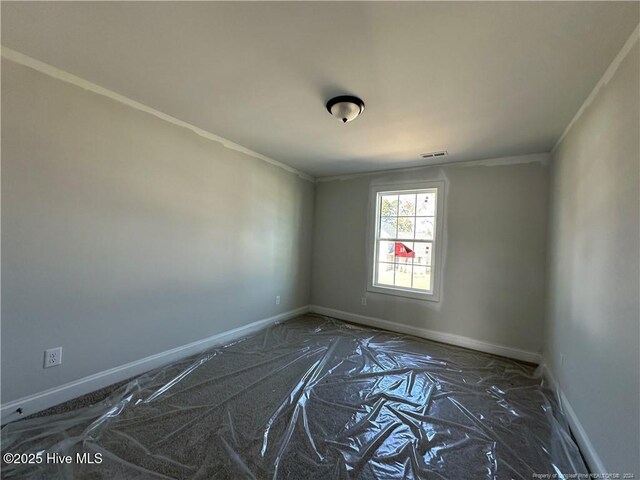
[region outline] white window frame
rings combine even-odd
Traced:
[[[370,215],[367,253],[369,266],[368,271],[367,291],[371,292],[436,302],[440,301],[442,278],[442,250],[443,244],[445,182],[440,180],[419,182],[372,185],[370,193]],[[434,234],[431,263],[432,288],[430,292],[410,288],[376,284],[378,263],[378,254],[377,249],[380,231],[380,204],[381,194],[404,194],[416,190],[434,190],[436,194],[436,203],[434,223]],[[406,238],[405,241],[415,241]]]

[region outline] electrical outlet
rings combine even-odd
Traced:
[[[362,297],[361,300],[361,304],[362,306],[366,306],[367,304],[367,297]]]
[[[281,298],[279,295],[275,297],[275,304],[278,305],[280,304],[280,300]]]
[[[47,368],[59,365],[62,363],[62,347],[58,347],[51,349],[45,350],[44,359],[44,363],[43,368]]]
[[[563,366],[564,366],[565,355],[564,354],[560,354],[560,365]]]

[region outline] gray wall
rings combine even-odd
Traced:
[[[548,167],[539,162],[492,166],[477,164],[457,165],[323,182],[316,186],[312,280],[312,304],[383,319],[406,325],[456,334],[495,344],[537,352],[542,350],[541,330],[545,311],[545,295],[548,177]],[[445,207],[446,227],[444,277],[440,303],[367,292],[368,306],[361,306],[361,298],[366,293],[368,257],[365,248],[370,184],[389,181],[445,179],[448,185]]]
[[[639,255],[640,111],[639,49],[637,41],[613,77],[600,91],[568,133],[553,156],[550,240],[550,300],[549,323],[546,330],[546,360],[604,464],[607,472],[633,472],[640,475],[640,404],[639,370],[640,366]]]
[[[309,299],[310,256],[314,185],[270,164],[229,149],[184,129],[90,92],[3,60],[2,80],[2,403],[307,304]],[[42,369],[44,348],[63,346],[63,366]],[[281,305],[275,306],[275,295],[282,295]]]

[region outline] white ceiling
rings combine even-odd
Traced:
[[[323,176],[429,164],[418,154],[446,148],[452,161],[491,158],[549,151],[640,20],[639,2],[399,2],[219,2],[2,2],[2,45],[62,69],[315,176]],[[344,126],[326,112],[325,101],[336,94],[356,94],[366,102],[366,112],[355,121]]]

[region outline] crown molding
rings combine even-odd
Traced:
[[[408,172],[432,168],[440,168],[444,167],[451,168],[458,168],[484,166],[488,167],[530,163],[539,163],[543,165],[547,164],[549,160],[549,153],[546,152],[496,158],[447,162],[442,162],[418,166],[374,171],[323,177],[316,178],[316,183],[328,182],[338,180],[340,181],[369,176],[377,176]]]
[[[603,87],[605,87],[614,75],[621,64],[633,46],[640,37],[640,24],[638,24],[632,33],[600,79],[567,126],[551,151],[552,155],[554,153],[565,138],[574,125],[593,101]]]
[[[127,106],[154,116],[169,123],[189,130],[207,139],[221,144],[227,148],[264,161],[270,164],[294,174],[301,178],[311,182],[315,181],[314,177],[277,160],[271,158],[184,121],[136,101],[70,73],[1,45],[1,56],[6,59],[57,79],[116,101]]]

